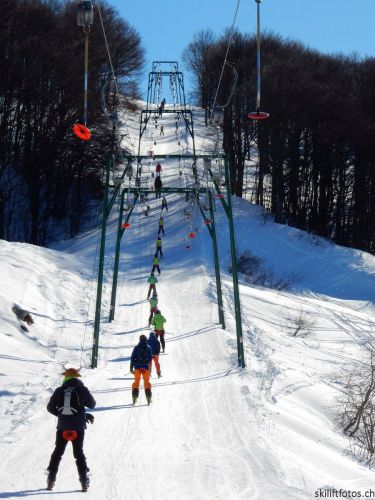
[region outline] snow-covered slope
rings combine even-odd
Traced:
[[[191,222],[187,218],[185,197],[168,195],[169,210],[165,217],[164,254],[158,288],[160,309],[166,318],[166,353],[160,357],[163,378],[152,377],[153,405],[146,406],[143,391],[135,408],[131,404],[130,354],[141,333],[145,333],[149,309],[146,283],[155,246],[161,202],[149,197],[150,214],[147,218],[138,204],[122,242],[115,322],[108,323],[108,317],[118,206],[114,207],[108,226],[98,369],[90,370],[98,243],[98,231],[92,231],[73,240],[61,243],[57,249],[42,249],[31,245],[0,242],[1,295],[0,414],[0,498],[46,495],[44,472],[53,448],[56,421],[44,408],[54,388],[60,383],[63,366],[82,366],[83,380],[97,399],[94,424],[86,431],[85,450],[91,472],[90,498],[135,500],[204,499],[308,499],[317,497],[316,490],[339,489],[366,492],[374,482],[374,474],[357,463],[347,452],[348,442],[336,427],[336,402],[340,392],[340,377],[366,359],[365,347],[373,342],[374,322],[375,258],[362,252],[336,246],[297,230],[268,221],[260,209],[238,199],[233,199],[238,254],[249,250],[261,258],[277,277],[292,272],[295,278],[289,292],[240,285],[242,314],[247,369],[238,369],[237,360],[232,281],[228,268],[230,261],[227,221],[219,204],[216,208],[226,327],[223,331],[218,323],[211,240],[198,210],[194,207]],[[191,142],[185,134],[176,133],[174,118],[163,117],[165,136],[161,137],[155,128],[145,132],[145,151],[151,148],[158,154],[191,151]],[[81,494],[70,445],[64,455],[54,491],[54,499],[73,498]],[[171,158],[162,163],[165,187],[192,181],[189,171],[191,164],[177,164]],[[14,302],[30,310],[36,323],[23,333],[11,309]],[[300,314],[310,317],[310,333],[304,338],[291,336]],[[201,122],[195,124],[198,150],[210,146]],[[131,116],[125,129],[134,142],[139,123]],[[151,185],[155,162],[144,163],[144,173]],[[188,231],[197,226],[200,230],[187,250]],[[202,117],[196,109],[195,119]]]

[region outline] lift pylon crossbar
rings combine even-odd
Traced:
[[[148,73],[150,74],[148,75],[166,76],[170,76],[171,74],[175,75],[179,77],[183,75],[184,74],[180,71],[152,71]]]
[[[187,114],[192,115],[192,111],[191,110],[183,109],[171,109],[165,108],[162,112],[162,114],[168,113],[171,114]],[[158,108],[153,108],[149,109],[145,109],[141,110],[141,115],[146,113],[149,114],[154,114],[159,115],[159,111]]]
[[[168,64],[171,66],[173,66],[175,71],[178,71],[178,62],[176,61],[153,61],[152,66],[152,71],[156,71],[157,67],[162,64]]]
[[[167,193],[194,193],[192,194],[201,193],[206,193],[208,189],[204,188],[195,189],[193,188],[179,188],[163,187],[157,190],[146,188],[148,189],[137,188],[139,187],[131,188],[127,187],[129,188],[124,188],[123,192],[135,193],[139,194],[140,193],[146,194]]]
[[[145,159],[150,160],[154,159],[161,160],[176,159],[181,160],[186,159],[184,160],[190,159],[194,160],[203,159],[213,159],[213,157],[209,155],[183,154],[185,155],[177,154],[163,154],[161,155],[155,155],[151,156],[145,155],[133,155],[135,156],[127,155],[123,155],[122,158],[131,162],[136,161],[140,162]],[[224,158],[224,155],[218,155],[214,157],[214,159],[218,158],[219,159]]]

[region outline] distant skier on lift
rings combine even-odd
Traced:
[[[148,344],[146,335],[140,335],[138,345],[134,347],[131,357],[130,366],[130,371],[134,376],[134,381],[132,385],[132,394],[133,404],[135,404],[138,398],[140,381],[141,377],[143,377],[145,393],[148,404],[150,404],[152,395],[150,379],[150,371],[152,359],[152,349]]]
[[[192,165],[192,169],[193,175],[195,179],[196,181],[198,176],[197,174],[197,171],[196,160],[195,160]]]
[[[161,193],[160,191],[162,187],[162,183],[160,175],[155,178],[154,185],[156,195],[156,199],[161,198]]]
[[[151,326],[152,324],[155,328],[155,333],[158,338],[160,335],[160,340],[163,352],[165,352],[165,344],[164,335],[165,333],[164,328],[164,324],[165,324],[167,320],[166,319],[161,313],[159,309],[157,309],[154,316],[151,321]]]
[[[148,299],[150,298],[151,292],[152,290],[155,294],[156,292],[156,284],[158,281],[156,277],[154,276],[154,272],[151,272],[150,276],[149,276],[147,281],[149,284],[149,288],[147,298]]]
[[[161,260],[163,256],[162,247],[162,241],[159,235],[156,241],[156,254],[155,254],[157,257],[159,253],[160,255]]]
[[[157,256],[157,254],[156,252],[153,258],[153,265],[151,273],[152,275],[155,271],[155,269],[157,270],[159,275],[161,274],[159,262],[159,260]]]
[[[155,291],[153,293],[150,299],[149,298],[150,308],[150,315],[148,321],[148,327],[150,327],[151,322],[152,318],[155,313],[157,309],[158,301],[158,297]]]
[[[163,209],[165,208],[168,213],[168,206],[167,201],[165,196],[163,194],[162,203],[161,211],[165,210]]]
[[[156,176],[160,176],[162,171],[162,168],[160,162],[157,163],[159,164],[157,164],[155,169],[156,175]]]
[[[163,235],[165,234],[164,229],[164,220],[162,216],[160,216],[159,221],[158,236],[159,236],[162,231]]]

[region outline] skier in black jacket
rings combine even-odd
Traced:
[[[90,392],[78,378],[80,376],[79,371],[73,368],[69,368],[63,372],[64,378],[63,384],[54,391],[47,406],[47,410],[52,414],[58,417],[55,448],[51,456],[49,465],[47,469],[49,472],[47,482],[47,489],[51,490],[54,486],[59,465],[65,450],[68,441],[72,440],[73,452],[76,463],[80,481],[82,486],[82,491],[87,491],[89,480],[87,475],[88,469],[85,456],[83,450],[84,435],[86,427],[86,422],[93,423],[94,419],[93,415],[86,413],[85,407],[94,408],[96,404],[95,400]]]
[[[160,176],[157,176],[155,179],[154,185],[156,196],[156,198],[161,198],[161,194],[160,190],[162,187],[162,181]]]
[[[134,376],[134,381],[132,385],[132,392],[133,404],[135,404],[139,395],[139,389],[141,377],[143,377],[145,393],[148,404],[150,404],[152,395],[150,379],[150,370],[152,359],[152,349],[148,344],[146,335],[142,334],[139,338],[139,343],[134,348],[131,356],[130,367],[130,371]]]

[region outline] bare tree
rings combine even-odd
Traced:
[[[353,447],[362,458],[366,458],[369,464],[372,464],[375,456],[375,353],[372,349],[369,354],[369,361],[360,368],[350,374],[345,384],[343,402],[343,411],[341,419],[341,425],[343,430],[349,437]]]
[[[340,244],[375,252],[375,151],[371,143],[375,132],[375,58],[360,60],[354,56],[350,57],[325,55],[271,33],[265,33],[262,38],[262,108],[271,114],[271,119],[256,123],[247,119],[248,112],[254,110],[256,90],[255,66],[256,54],[255,36],[235,33],[229,52],[229,60],[237,66],[239,79],[231,104],[225,111],[223,145],[230,162],[232,183],[231,192],[241,197],[246,160],[252,155],[258,157],[255,185],[255,201],[272,212],[277,222],[286,223],[330,239]],[[200,96],[200,104],[209,110],[212,105],[227,46],[227,33],[215,40],[200,33],[188,47],[185,55],[196,82],[196,95]],[[223,78],[218,100],[229,94],[230,78]]]
[[[72,126],[82,115],[84,36],[76,24],[76,2],[64,2],[57,0],[1,0],[2,14],[0,18],[0,189],[0,234],[11,240],[20,240],[42,245],[56,230],[57,225],[67,229],[67,236],[76,234],[89,220],[94,220],[102,190],[102,177],[105,153],[112,142],[112,133],[101,109],[100,90],[109,73],[109,63],[103,35],[98,18],[90,34],[89,69],[89,127],[94,129],[91,142],[84,144],[72,135]],[[143,66],[143,51],[138,33],[124,20],[120,18],[116,10],[101,1],[101,10],[116,75],[129,83],[133,95],[135,83]]]

